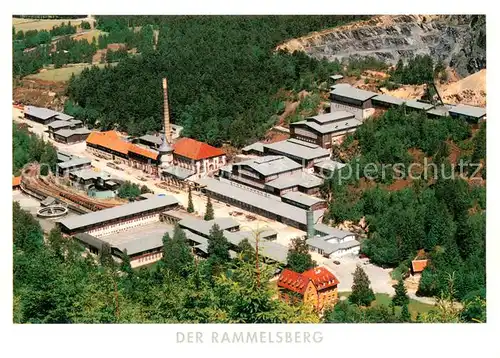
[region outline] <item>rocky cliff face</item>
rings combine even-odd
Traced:
[[[443,61],[447,65],[454,68],[460,76],[466,76],[486,67],[486,36],[485,15],[400,15],[390,16],[384,15],[374,17],[368,20],[310,34],[306,36],[288,41],[278,46],[277,49],[285,49],[289,51],[304,51],[311,56],[319,59],[324,58],[331,60],[341,60],[351,57],[364,57],[371,56],[395,65],[400,58],[404,61],[417,54],[429,54],[435,60]]]

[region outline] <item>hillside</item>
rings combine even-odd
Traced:
[[[289,40],[277,46],[276,50],[301,51],[317,59],[340,60],[350,57],[372,57],[395,65],[399,59],[406,61],[412,56],[427,54],[431,56],[434,61],[444,61],[445,65],[455,68],[458,74],[463,77],[478,71],[486,66],[485,18],[481,16],[465,15],[404,15],[392,16],[385,15],[372,17],[371,19],[317,32],[311,33],[305,36]]]

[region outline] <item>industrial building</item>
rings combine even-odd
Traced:
[[[72,157],[72,158],[66,161],[61,162],[57,164],[57,172],[59,176],[64,176],[69,175],[70,172],[85,169],[91,168],[91,160],[90,160],[86,158]]]
[[[86,141],[91,132],[91,131],[86,128],[78,128],[76,129],[62,129],[57,131],[53,133],[53,139],[58,142],[66,144],[72,144],[81,142]]]
[[[263,155],[280,155],[285,156],[295,161],[303,166],[304,168],[312,170],[314,164],[326,159],[329,159],[330,155],[330,151],[317,145],[292,138],[277,142],[263,145]]]
[[[226,164],[226,154],[222,150],[190,138],[181,138],[173,144],[173,138],[178,136],[183,127],[171,125],[169,115],[167,81],[163,78],[164,100],[164,133],[162,137],[147,135],[139,137],[135,143],[124,139],[116,131],[98,132],[92,132],[87,139],[87,150],[97,156],[122,163],[141,170],[149,174],[160,177],[170,184],[184,186],[184,181],[203,177],[216,171]]]
[[[68,217],[59,221],[58,224],[62,232],[67,235],[72,235],[85,232],[98,238],[104,236],[123,231],[135,227],[160,221],[160,212],[166,211],[178,206],[178,200],[171,196],[157,196],[149,199],[138,201],[82,215],[77,215]]]
[[[46,125],[54,121],[60,120],[65,121],[72,120],[73,117],[50,109],[33,106],[24,106],[24,118],[30,120]]]
[[[331,112],[340,111],[346,111],[354,114],[356,119],[362,121],[373,115],[374,111],[371,99],[377,95],[376,93],[355,88],[347,84],[339,84],[333,86],[330,95],[331,104],[330,105]]]
[[[319,223],[314,225],[314,233],[309,232],[306,243],[308,244],[310,250],[318,253],[328,258],[340,257],[348,254],[355,255],[359,254],[360,248],[360,242],[356,240],[356,236],[354,233],[334,228],[324,224]]]
[[[462,118],[466,119],[469,123],[477,123],[481,120],[486,118],[486,108],[476,107],[465,105],[460,104],[449,109],[449,114],[451,117]]]
[[[254,192],[237,187],[229,183],[211,178],[203,178],[194,182],[199,189],[207,195],[213,198],[230,204],[268,218],[306,231],[306,210],[300,208],[296,206],[285,203],[274,198],[269,198]],[[314,219],[316,223],[324,213],[324,209],[314,211]]]
[[[354,132],[358,126],[362,124],[361,120],[356,119],[354,114],[346,111],[337,111],[329,113],[323,114],[316,116],[307,118],[302,121],[290,123],[290,131],[291,137],[306,142],[312,143],[329,150],[334,144],[341,144],[346,134]]]

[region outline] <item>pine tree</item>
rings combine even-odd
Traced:
[[[111,248],[109,244],[108,243],[104,243],[102,247],[101,251],[99,255],[99,262],[100,262],[102,266],[113,267],[114,265],[114,261],[112,257]]]
[[[206,207],[204,218],[204,220],[208,221],[209,220],[213,220],[214,218],[214,212],[210,197],[208,197]]]
[[[373,291],[370,287],[370,281],[367,275],[364,271],[361,266],[357,265],[355,272],[353,274],[353,282],[351,295],[349,297],[349,301],[355,304],[365,306],[369,306],[374,299],[375,301],[375,296]]]
[[[289,250],[287,255],[287,259],[288,265],[290,269],[296,272],[301,273],[316,266],[316,262],[312,259],[308,249],[305,238],[298,237],[291,240]]]
[[[408,308],[408,304],[404,304],[402,307],[401,315],[400,318],[402,322],[411,322],[411,315]]]
[[[242,259],[247,262],[250,261],[254,260],[255,256],[255,250],[253,246],[250,243],[246,237],[244,240],[243,240],[237,245],[239,250],[241,254]]]
[[[191,186],[189,186],[188,191],[188,201],[187,212],[189,213],[193,213],[194,211],[194,207],[192,199],[192,193]]]
[[[408,298],[406,287],[404,286],[404,282],[402,278],[401,277],[397,284],[395,290],[395,294],[392,299],[392,302],[394,306],[404,306],[408,304],[409,302],[409,296]]]
[[[185,233],[177,224],[174,230],[173,239],[167,232],[163,239],[163,256],[162,260],[164,263],[166,268],[172,272],[183,277],[187,277],[192,270],[194,263],[194,258],[189,247]]]
[[[230,261],[229,248],[229,243],[225,237],[223,232],[217,224],[214,224],[211,229],[209,234],[208,243],[208,255],[211,257],[215,257],[220,262],[224,263]]]

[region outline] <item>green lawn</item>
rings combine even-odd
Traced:
[[[40,80],[49,81],[69,81],[72,74],[77,75],[81,73],[85,69],[93,66],[90,64],[81,64],[75,65],[69,67],[65,67],[56,69],[49,69],[45,71],[35,74],[27,76],[26,78],[36,79]],[[95,64],[93,65],[102,68],[106,65],[105,64]],[[118,63],[111,63],[112,67]]]
[[[418,313],[425,313],[429,311],[435,307],[433,306],[410,298],[410,302],[408,306],[410,312],[414,319]],[[391,298],[388,294],[380,293],[375,294],[376,299],[372,302],[372,306],[381,305],[381,304],[389,306],[391,302]],[[350,292],[340,292],[338,297],[348,297],[350,294]],[[400,308],[398,306],[396,309],[396,313],[399,313]]]

